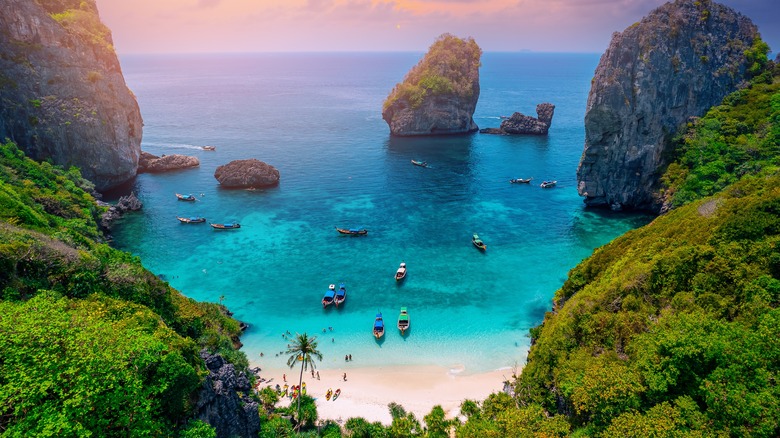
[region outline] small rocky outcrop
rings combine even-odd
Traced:
[[[142,151],[139,158],[138,173],[159,173],[195,167],[199,166],[199,159],[196,157],[177,154],[166,155],[158,156]]]
[[[622,33],[615,33],[595,72],[587,104],[585,119],[586,141],[577,173],[579,192],[588,206],[607,206],[616,210],[625,208],[658,211],[662,202],[654,196],[660,185],[660,175],[667,161],[672,138],[689,118],[702,115],[745,81],[750,64],[746,54],[759,36],[755,25],[747,18],[727,7],[708,0],[680,0],[661,6]]]
[[[444,34],[437,39],[423,58],[405,77],[403,83],[397,84],[383,104],[382,118],[388,123],[392,135],[402,136],[464,134],[479,130],[473,118],[480,91],[479,80],[479,68],[482,51],[472,38],[461,39],[449,34]]]
[[[536,110],[538,118],[524,115],[522,113],[516,112],[510,117],[502,121],[500,128],[488,128],[480,130],[480,133],[495,134],[514,134],[537,135],[547,135],[551,124],[555,107],[552,103],[543,103],[537,105]]]
[[[3,0],[0,9],[0,139],[10,138],[30,157],[37,160],[50,160],[58,165],[79,167],[83,176],[93,182],[98,190],[107,190],[135,177],[139,155],[143,123],[136,99],[127,87],[114,49],[110,30],[100,22],[95,0]]]
[[[196,418],[209,424],[215,428],[218,438],[247,437],[257,437],[260,427],[260,420],[258,412],[259,404],[248,395],[253,391],[250,381],[244,372],[238,371],[219,354],[211,354],[202,349],[200,356],[204,361],[209,373],[200,390],[196,407]]]
[[[280,173],[276,168],[270,165],[256,159],[247,159],[245,160],[236,160],[224,165],[218,167],[215,172],[214,176],[219,182],[221,186],[228,188],[259,188],[273,186],[278,184],[280,179]]]
[[[107,206],[110,208],[101,217],[100,225],[105,230],[110,230],[112,227],[114,222],[122,217],[127,211],[137,211],[142,209],[143,205],[141,201],[136,196],[134,192],[129,195],[120,197],[120,198],[116,205],[111,205],[101,201],[97,201],[100,206]]]

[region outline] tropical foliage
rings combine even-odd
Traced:
[[[237,350],[239,326],[218,304],[195,303],[143,268],[138,258],[103,244],[97,221],[104,208],[98,207],[90,193],[94,189],[75,168],[68,170],[27,159],[13,143],[0,144],[0,334],[0,430],[15,436],[134,435],[163,430],[175,432],[185,429],[192,437],[205,427],[195,423],[183,428],[193,408],[193,396],[206,372],[197,351],[204,348],[220,353],[240,367],[248,365],[245,355]]]
[[[689,128],[666,178],[676,209],[602,247],[569,273],[542,325],[532,330],[533,342],[528,361],[515,386],[516,398],[500,415],[522,418],[520,412],[539,413],[545,427],[554,428],[546,435],[565,434],[568,426],[574,436],[748,436],[771,437],[780,435],[780,353],[777,342],[780,337],[780,174],[778,167],[779,83],[776,70],[772,82],[759,73],[750,87],[732,95]],[[485,421],[473,414],[459,432],[476,429],[471,436],[507,433],[496,429],[505,421]],[[529,427],[536,420],[524,418],[513,424]]]
[[[479,70],[482,51],[472,38],[462,39],[449,34],[443,34],[432,44],[427,53],[421,61],[409,71],[402,83],[396,85],[383,104],[385,109],[400,99],[415,109],[421,105],[425,97],[444,94],[453,94],[460,97],[469,98],[479,91]]]

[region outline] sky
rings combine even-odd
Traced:
[[[607,48],[613,32],[623,30],[666,1],[662,0],[311,0],[97,0],[101,19],[112,29],[115,49],[121,54],[147,53],[280,52],[404,51],[425,52],[437,36],[446,32],[462,37],[472,36],[484,51],[586,52],[601,53]],[[720,0],[725,4],[751,18],[774,53],[780,50],[780,0]]]

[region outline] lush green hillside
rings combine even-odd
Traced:
[[[547,314],[543,324],[532,331],[533,341],[527,365],[516,383],[516,398],[492,422],[470,421],[458,433],[462,436],[480,436],[505,424],[514,426],[492,436],[514,435],[521,425],[542,421],[549,428],[563,417],[575,436],[780,436],[780,427],[780,275],[780,173],[777,166],[780,128],[780,76],[777,71],[757,77],[751,87],[733,94],[691,126],[682,139],[676,160],[667,173],[668,190],[676,209],[596,250],[594,254],[571,271],[568,279],[555,296],[553,310]],[[536,411],[543,413],[532,420],[499,421],[503,418]],[[553,436],[556,432],[540,433],[541,426],[534,429],[537,435]],[[564,428],[556,427],[557,436],[565,435]]]
[[[220,352],[240,366],[247,366],[246,357],[236,350],[240,328],[217,304],[199,303],[185,297],[143,268],[139,259],[101,243],[96,220],[102,211],[84,189],[92,189],[75,169],[68,171],[28,159],[11,143],[0,145],[0,299],[0,430],[9,436],[88,436],[156,434],[161,430],[175,431],[191,414],[194,392],[204,375],[203,363],[197,353],[203,347]]]
[[[482,51],[472,38],[462,39],[449,34],[443,34],[432,44],[424,58],[410,70],[402,83],[396,85],[383,104],[385,109],[401,98],[414,108],[421,105],[425,96],[451,93],[465,98],[473,96],[476,91],[474,87],[478,73]]]

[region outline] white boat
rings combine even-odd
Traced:
[[[402,262],[395,275],[395,279],[396,281],[400,281],[404,279],[406,275],[407,270],[406,268],[406,264]]]

